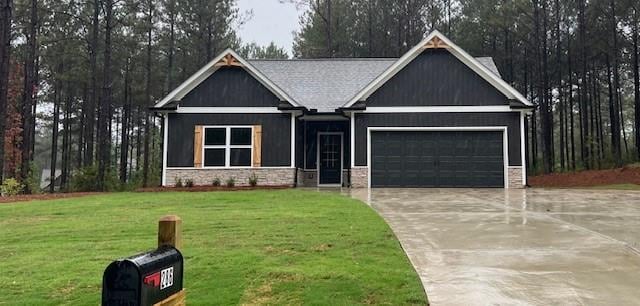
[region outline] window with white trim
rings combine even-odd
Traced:
[[[253,147],[253,128],[249,126],[217,126],[213,127],[204,127],[204,136],[203,147],[204,167],[249,167],[252,165]]]

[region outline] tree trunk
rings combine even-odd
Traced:
[[[638,5],[639,4],[635,3],[633,9],[634,10],[633,17],[633,35],[633,49],[632,62],[634,85],[634,100],[635,122],[635,135],[636,157],[638,159],[640,159],[640,75],[639,52],[639,30]]]
[[[326,0],[327,6],[327,19],[326,23],[327,27],[327,51],[328,57],[332,58],[334,53],[333,50],[333,46],[332,19],[332,0]]]
[[[36,101],[37,89],[37,67],[36,69],[37,45],[38,15],[38,0],[32,0],[30,7],[30,19],[27,36],[25,66],[24,87],[22,101],[22,117],[23,123],[21,151],[22,151],[21,170],[20,176],[23,183],[26,181],[30,173],[30,169],[32,157],[32,136],[35,129],[33,125],[33,108]],[[30,194],[29,186],[25,186],[25,192]]]
[[[10,60],[9,62],[11,47],[11,32],[13,1],[11,0],[2,0],[0,10],[1,8],[0,15],[0,184],[4,178],[4,164],[5,156],[4,147],[5,131],[8,95],[8,85],[10,65]]]
[[[146,80],[145,93],[145,106],[150,108],[152,99],[151,94],[151,72],[152,50],[153,15],[153,0],[148,0],[147,29],[147,53],[145,75]],[[149,165],[149,159],[151,153],[149,149],[151,133],[150,129],[151,127],[149,115],[145,107],[144,113],[145,117],[144,151],[143,178],[143,187],[148,187]]]
[[[167,83],[168,87],[166,91],[167,93],[174,89],[174,68],[175,46],[175,36],[176,14],[175,10],[176,8],[176,4],[174,0],[170,0],[167,8],[169,16],[169,23],[170,31],[168,47],[168,55],[167,59],[168,63],[167,72]]]
[[[591,157],[588,149],[590,140],[589,133],[589,123],[588,104],[589,106],[586,82],[587,76],[587,71],[586,22],[585,10],[586,0],[578,0],[579,13],[578,14],[579,38],[581,57],[581,66],[582,64],[580,82],[580,98],[579,109],[581,120],[581,155],[584,167],[587,169],[591,169]]]
[[[611,33],[613,38],[613,42],[611,51],[611,56],[613,60],[613,88],[609,90],[614,92],[610,95],[610,104],[609,102],[610,109],[611,131],[611,140],[613,159],[616,166],[620,167],[622,164],[621,148],[620,135],[620,115],[618,102],[619,88],[618,52],[617,45],[617,26],[615,6],[615,0],[611,0],[610,3],[611,11],[611,15],[610,19],[611,23]],[[607,68],[609,73],[609,77],[611,77],[611,68],[609,62],[609,57],[607,57]]]
[[[113,26],[113,0],[104,0],[105,22],[105,30],[104,61],[103,92],[102,98],[100,102],[98,124],[98,144],[99,142],[97,190],[102,191],[106,190],[105,181],[110,162],[110,155],[109,146],[111,138],[110,131],[110,118],[109,118],[112,94],[111,49],[111,38]]]
[[[129,145],[129,120],[131,109],[131,101],[130,68],[130,58],[128,58],[125,65],[124,88],[124,101],[122,125],[121,139],[120,162],[120,181],[123,185],[127,183],[127,165]]]
[[[87,112],[85,120],[84,133],[86,141],[84,160],[84,165],[89,166],[94,164],[94,147],[95,137],[94,139],[95,127],[96,107],[98,104],[98,68],[97,61],[99,34],[99,17],[102,0],[94,0],[93,3],[92,28],[92,32],[89,49],[91,82],[91,96],[88,102]]]
[[[63,140],[61,174],[61,191],[68,191],[69,166],[70,154],[70,146],[71,128],[70,115],[72,108],[72,100],[73,98],[71,90],[71,83],[67,87],[67,97],[65,103],[64,117],[63,128],[64,131]]]
[[[62,81],[58,80],[55,86],[53,111],[52,136],[50,162],[50,179],[49,192],[54,194],[55,190],[55,183],[56,175],[55,177],[57,162],[58,143],[59,125],[59,114],[61,95],[62,97],[61,88],[61,82]],[[61,73],[63,69],[63,63],[59,63],[59,73]]]
[[[609,111],[610,123],[611,143],[611,147],[612,157],[616,166],[618,166],[621,164],[620,157],[620,132],[618,124],[619,120],[619,114],[616,107],[617,102],[616,99],[615,89],[614,85],[612,81],[612,70],[609,55],[606,55],[607,76],[607,80],[609,96]]]

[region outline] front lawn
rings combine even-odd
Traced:
[[[104,268],[114,259],[154,248],[156,243],[157,219],[167,213],[182,216],[185,263],[185,284],[188,305],[271,304],[307,304],[330,305],[371,304],[426,304],[426,299],[418,277],[389,228],[377,214],[361,202],[336,194],[297,190],[214,192],[204,193],[120,193],[69,199],[8,204],[0,204],[0,305],[96,305],[100,303],[101,281]]]

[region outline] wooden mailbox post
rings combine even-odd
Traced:
[[[158,247],[165,246],[172,246],[181,251],[182,245],[182,221],[180,217],[175,215],[168,215],[160,218],[158,225]],[[186,294],[184,289],[182,290],[163,301],[155,304],[154,306],[182,306],[186,305]]]

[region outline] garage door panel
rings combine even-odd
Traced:
[[[372,153],[371,178],[373,187],[502,187],[504,183],[504,168],[503,133],[498,131],[394,131],[378,132],[374,131],[371,135]]]

